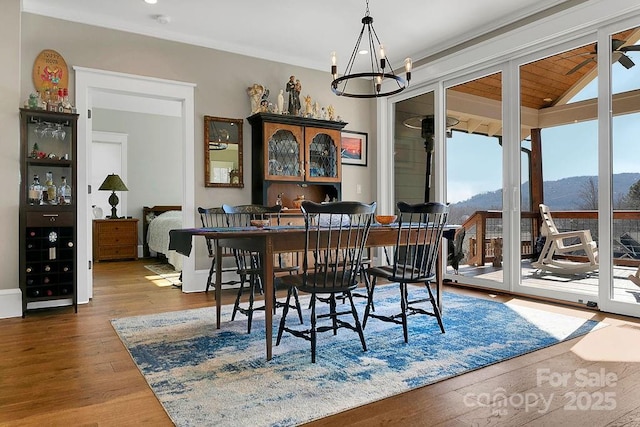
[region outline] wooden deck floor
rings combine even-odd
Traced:
[[[531,266],[529,261],[525,260],[522,263],[522,275],[523,285],[544,289],[572,292],[596,296],[598,295],[598,286],[599,274],[597,270],[592,273],[577,275],[565,275],[542,272]],[[637,269],[633,267],[616,266],[614,269],[613,282],[614,298],[622,302],[633,303],[640,303],[640,288],[628,279],[628,275],[634,275]],[[483,266],[460,265],[459,272],[462,277],[471,277],[495,281],[501,283],[503,282],[503,269],[499,267],[493,267],[490,263]],[[448,267],[448,272],[452,273],[451,267]]]
[[[31,313],[24,319],[5,319],[0,321],[0,426],[94,426],[171,425],[170,421],[110,325],[111,318],[209,306],[213,304],[212,294],[185,294],[150,275],[141,260],[136,262],[96,263],[94,287],[95,295],[90,304],[80,306],[76,315],[69,308]],[[494,299],[606,321],[610,326],[590,333],[586,336],[506,361],[460,376],[313,422],[311,426],[415,426],[530,425],[605,426],[640,425],[640,325],[637,319],[605,315],[591,311],[497,295]],[[576,381],[576,373],[615,375],[615,385],[597,383],[581,388]],[[552,401],[550,408],[517,406],[520,399],[536,397]],[[562,386],[546,380],[540,372],[569,375],[568,383]],[[486,398],[508,397],[506,406],[486,405]],[[490,298],[489,293],[453,287],[452,291]],[[607,402],[615,404],[614,410],[593,407],[608,392]],[[234,291],[223,291],[223,303],[231,303]],[[488,323],[477,328],[492,328]],[[573,396],[581,396],[578,402],[572,400]],[[582,406],[573,411],[576,402]]]

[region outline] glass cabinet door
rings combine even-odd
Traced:
[[[281,124],[269,123],[265,123],[264,126],[265,135],[268,135],[265,150],[267,154],[265,157],[265,179],[274,180],[301,181],[304,179],[304,162],[303,158],[304,152],[302,148],[303,138],[303,132],[301,127]]]
[[[305,131],[307,166],[306,176],[309,181],[337,182],[340,181],[340,132],[323,129],[319,129],[307,127]]]

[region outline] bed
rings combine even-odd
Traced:
[[[155,255],[160,255],[166,259],[168,263],[172,265],[176,271],[181,271],[183,256],[173,251],[168,250],[169,242],[169,230],[183,228],[181,206],[173,205],[162,205],[164,206],[143,207],[143,256],[148,257]]]

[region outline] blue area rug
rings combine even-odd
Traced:
[[[429,316],[410,316],[409,344],[404,343],[401,326],[369,318],[365,333],[368,351],[363,353],[357,334],[343,328],[335,337],[330,332],[319,334],[317,364],[310,364],[310,345],[307,341],[285,334],[271,361],[265,361],[264,326],[263,312],[255,314],[251,335],[246,334],[246,318],[241,317],[230,323],[231,306],[223,306],[221,330],[215,329],[215,308],[196,309],[112,320],[112,324],[154,392],[175,424],[179,426],[274,426],[295,425],[378,400],[536,350],[587,333],[599,324],[593,321],[444,292],[444,323],[447,333],[441,334],[435,319]],[[376,287],[376,312],[396,311],[399,305],[397,285]],[[357,299],[359,314],[364,313],[364,300]],[[291,312],[289,326],[298,323]],[[275,315],[274,326],[280,317]],[[308,300],[301,300],[305,308]]]

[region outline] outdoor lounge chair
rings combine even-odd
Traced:
[[[564,232],[560,232],[555,225],[548,207],[544,204],[540,204],[540,210],[542,218],[541,234],[546,238],[544,245],[537,261],[533,262],[532,266],[541,270],[563,274],[584,274],[598,269],[598,257],[597,244],[592,238],[589,230],[581,230]],[[589,262],[575,262],[553,258],[557,255],[563,255],[574,254],[580,251],[584,252]]]

